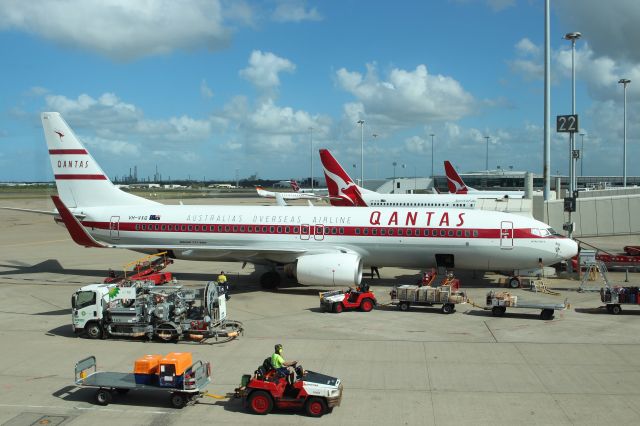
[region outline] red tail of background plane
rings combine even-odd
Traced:
[[[468,188],[462,179],[455,170],[451,163],[448,161],[444,162],[448,188],[450,193],[457,194],[468,194]]]
[[[362,199],[362,195],[360,189],[340,165],[327,149],[320,149],[320,154],[330,199],[331,206],[367,206],[366,202]]]

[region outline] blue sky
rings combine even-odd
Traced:
[[[485,136],[490,136],[489,165],[541,173],[543,145],[543,0],[448,0],[379,2],[274,0],[270,1],[84,0],[4,0],[0,2],[0,49],[3,53],[0,105],[0,181],[52,180],[39,118],[41,111],[60,111],[110,177],[126,175],[135,164],[141,177],[152,176],[157,165],[164,178],[233,179],[237,168],[241,178],[257,173],[261,178],[301,178],[309,175],[310,126],[313,132],[316,177],[320,168],[317,149],[328,147],[355,176],[360,175],[360,128],[355,122],[365,119],[365,178],[391,177],[394,162],[407,165],[397,175],[431,174],[431,138],[434,133],[436,173],[443,173],[442,161],[449,158],[462,172],[485,169]],[[640,175],[640,52],[633,42],[640,39],[640,5],[636,0],[584,1],[552,0],[552,116],[571,113],[570,44],[561,37],[572,30],[584,33],[576,50],[577,102],[585,144],[584,174],[622,175],[622,88],[617,82],[621,76],[633,80],[627,89],[628,175]],[[568,137],[552,132],[552,172],[568,172]]]

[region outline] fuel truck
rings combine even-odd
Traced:
[[[236,338],[243,330],[242,323],[227,318],[224,288],[213,281],[208,283],[204,288],[188,289],[178,285],[160,287],[149,281],[129,281],[125,285],[109,284],[90,284],[79,289],[72,296],[72,328],[75,333],[92,339],[120,337],[145,338],[149,340],[156,338],[162,341],[170,341],[187,340],[205,342],[209,339],[227,341]]]

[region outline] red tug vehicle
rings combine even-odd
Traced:
[[[296,366],[295,380],[290,385],[286,376],[281,375],[271,364],[271,359],[267,358],[252,375],[243,375],[240,387],[235,390],[234,396],[243,399],[243,405],[255,414],[265,415],[271,412],[274,407],[281,409],[299,409],[303,408],[306,414],[312,417],[318,417],[331,412],[333,408],[340,405],[343,389],[340,379],[315,372],[303,370],[300,365]]]
[[[369,312],[376,306],[377,300],[373,292],[369,288],[368,284],[363,283],[355,289],[329,291],[320,293],[320,307],[324,310],[329,312],[340,313],[345,309],[350,310],[358,309],[364,312]]]

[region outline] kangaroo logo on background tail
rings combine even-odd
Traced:
[[[296,180],[292,180],[291,179],[290,184],[294,192],[299,192],[300,190],[300,188]]]
[[[54,134],[55,133],[59,136],[60,140],[60,142],[62,142],[62,138],[66,135],[60,131],[56,130],[54,130]]]
[[[461,177],[457,173],[454,168],[449,161],[445,161],[445,170],[447,178],[447,183],[450,193],[457,194],[468,194],[468,189]]]
[[[335,159],[327,149],[321,149],[320,154],[330,199],[331,206],[368,206],[363,199],[358,187]]]

